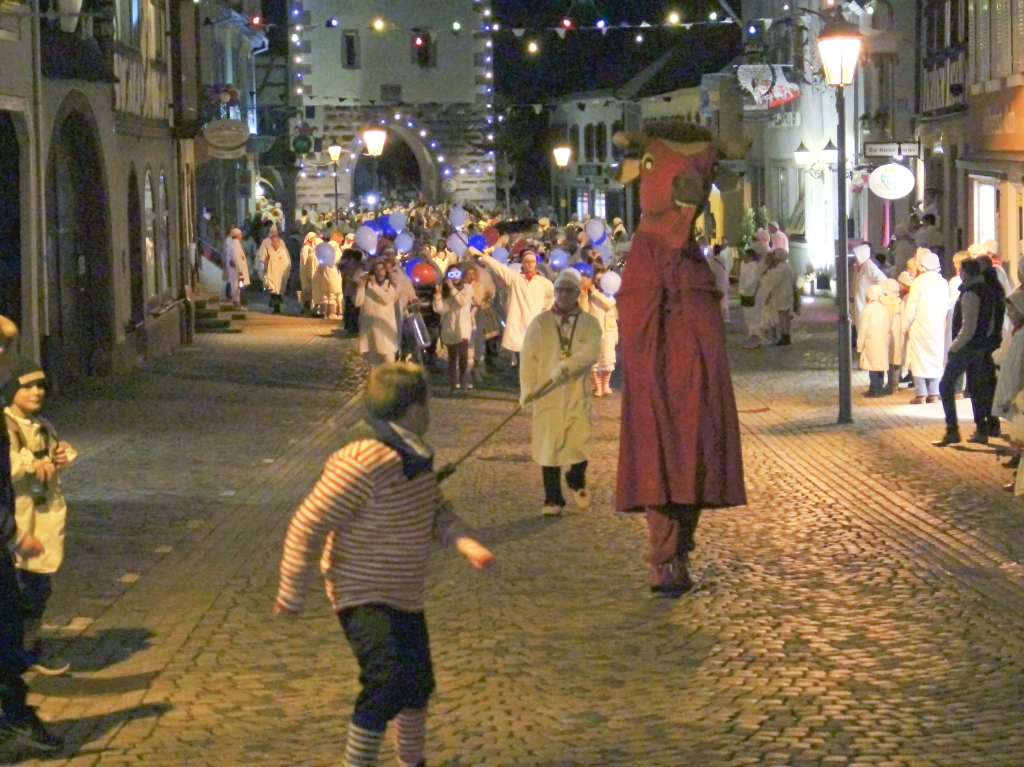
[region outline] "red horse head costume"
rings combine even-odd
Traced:
[[[616,296],[620,318],[620,354],[625,377],[616,504],[621,512],[678,506],[713,508],[746,504],[738,422],[726,352],[724,328],[714,276],[704,256],[695,245],[694,224],[710,193],[719,151],[705,129],[687,125],[672,135],[616,134],[616,144],[639,153],[621,164],[620,180],[626,184],[639,176],[642,216],[628,256],[621,289]]]

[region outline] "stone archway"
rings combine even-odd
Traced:
[[[404,125],[390,124],[380,126],[365,122],[357,127],[343,157],[347,157],[348,161],[343,172],[348,200],[356,200],[362,190],[359,177],[370,168],[370,158],[365,153],[360,137],[365,129],[379,127],[387,127],[388,137],[384,152],[379,162],[383,164],[390,152],[396,152],[396,147],[402,147],[397,152],[407,152],[417,167],[419,178],[417,191],[429,205],[439,201],[439,186],[436,165],[427,147],[418,133]]]
[[[58,381],[69,382],[88,376],[106,374],[111,368],[115,343],[112,256],[107,188],[99,133],[88,102],[82,94],[73,91],[65,100],[55,119],[47,166],[47,207],[48,245],[46,259],[49,329],[41,345],[44,365]]]

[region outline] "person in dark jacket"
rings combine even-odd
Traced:
[[[984,272],[993,270],[990,264],[985,271],[978,259],[963,259],[960,268],[961,279],[960,296],[955,304],[952,325],[953,340],[949,349],[947,362],[939,387],[946,423],[946,432],[943,438],[934,444],[941,447],[960,442],[955,398],[956,380],[966,372],[977,430],[968,441],[977,444],[987,444],[996,377],[992,352],[1000,346],[1005,308],[1005,294],[996,276]]]
[[[38,717],[35,708],[27,704],[28,688],[22,677],[32,661],[24,651],[24,604],[14,562],[13,552],[18,546],[13,487],[11,479],[10,440],[6,429],[0,429],[0,707],[3,715],[0,719],[0,743],[14,740],[42,751],[57,751],[62,745],[61,739],[48,731]],[[8,318],[0,317],[0,387],[12,377],[15,354],[3,352],[17,334],[17,327]]]

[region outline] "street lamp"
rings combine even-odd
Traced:
[[[801,167],[809,165],[813,162],[813,153],[809,150],[807,148],[802,141],[798,147],[794,152],[794,159],[797,165]]]
[[[569,145],[560,145],[553,148],[553,154],[556,166],[560,169],[566,168],[571,160],[572,151]],[[554,174],[552,176],[552,197],[555,198],[555,192],[556,188]],[[560,211],[561,207],[560,198],[556,206],[556,210]]]
[[[827,84],[836,87],[838,125],[837,130],[838,146],[835,151],[837,161],[839,237],[838,250],[836,257],[836,270],[839,312],[839,424],[852,423],[852,369],[851,324],[849,310],[849,283],[847,218],[846,117],[844,87],[852,84],[861,49],[863,37],[858,26],[843,18],[841,6],[837,3],[818,36],[818,47]],[[830,152],[831,140],[824,151]]]
[[[372,163],[374,187],[375,192],[373,205],[374,211],[374,216],[376,219],[376,205],[380,198],[379,181],[378,161],[383,152],[387,137],[387,131],[382,128],[370,128],[363,131],[362,136],[367,153],[372,159]]]
[[[343,150],[341,146],[337,144],[333,144],[327,148],[329,155],[334,168],[333,172],[334,182],[334,195],[335,209],[334,207],[335,230],[339,230],[339,203],[338,180],[338,164]]]

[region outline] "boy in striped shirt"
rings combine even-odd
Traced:
[[[327,592],[360,667],[361,689],[349,724],[344,767],[370,767],[375,764],[388,721],[396,721],[396,751],[401,767],[424,767],[426,705],[434,684],[424,612],[424,583],[431,542],[456,547],[478,571],[492,563],[493,554],[472,538],[441,492],[432,468],[433,452],[423,440],[430,423],[428,382],[421,366],[407,363],[391,363],[372,369],[365,393],[367,417],[349,436],[349,442],[329,458],[319,482],[293,515],[285,541],[275,613],[296,616],[301,610],[317,555],[326,581]]]

